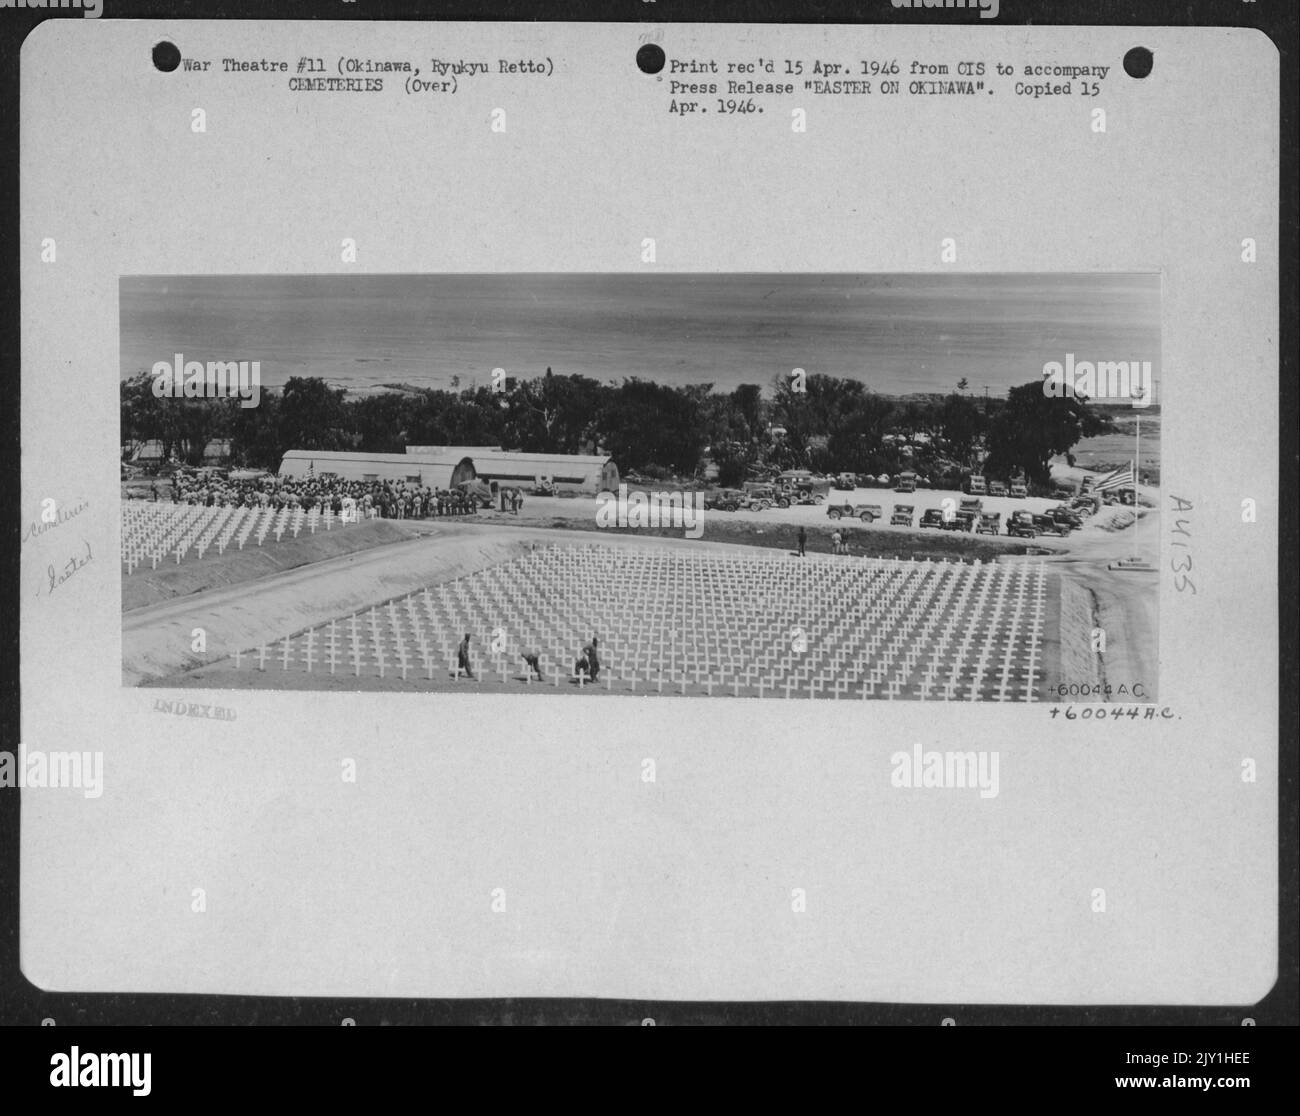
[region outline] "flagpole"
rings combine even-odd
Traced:
[[[1140,412],[1136,417],[1136,438],[1133,487],[1134,497],[1134,513],[1136,518],[1138,505],[1138,478],[1140,471]]]

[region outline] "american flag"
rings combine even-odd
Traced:
[[[1097,483],[1094,488],[1099,491],[1106,491],[1131,487],[1135,484],[1134,465],[1131,460],[1129,464],[1114,471]]]

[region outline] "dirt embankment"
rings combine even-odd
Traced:
[[[419,531],[416,537],[312,563],[253,581],[245,580],[132,610],[123,616],[123,682],[127,685],[143,684],[211,663],[239,651],[252,648],[429,585],[456,578],[525,553],[534,541],[502,533],[433,528]],[[203,629],[202,651],[195,651],[194,629]]]
[[[1141,509],[1136,524],[1122,529],[1104,528],[1082,539],[1069,553],[1047,559],[1049,566],[1062,580],[1061,643],[1062,683],[1101,684],[1110,690],[1100,696],[1066,695],[1066,699],[1135,703],[1154,701],[1158,695],[1159,649],[1159,574],[1148,570],[1111,569],[1116,558],[1135,556],[1150,565],[1158,565],[1160,516],[1152,509]],[[1099,654],[1093,652],[1091,638],[1094,627],[1105,633],[1105,649]],[[1127,516],[1132,525],[1132,509],[1111,509],[1115,523]]]
[[[1059,677],[1047,679],[1050,695],[1056,698],[1058,686],[1071,687],[1076,685],[1091,695],[1102,680],[1101,660],[1092,648],[1092,630],[1098,626],[1097,605],[1095,596],[1091,590],[1068,577],[1063,577],[1060,586],[1060,614]],[[1078,699],[1088,701],[1089,697]]]

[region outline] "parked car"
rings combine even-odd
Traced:
[[[997,497],[1005,497],[1008,493],[1007,485],[1001,481],[993,481],[989,483],[989,495]]]
[[[980,515],[976,528],[976,534],[984,534],[999,535],[1001,532],[1001,517],[1000,513],[986,513]]]
[[[789,500],[781,495],[773,485],[756,482],[745,482],[743,490],[749,501],[749,506],[756,510],[764,510],[775,505],[785,507],[789,506]]]
[[[1069,524],[1056,519],[1048,515],[1036,515],[1032,516],[1033,525],[1039,534],[1051,534],[1063,537],[1069,537],[1072,528]]]
[[[833,520],[838,520],[842,518],[857,518],[868,525],[884,514],[881,505],[862,504],[854,505],[846,503],[830,505],[827,510],[828,517]]]
[[[909,527],[913,526],[914,505],[907,505],[895,504],[893,510],[890,521],[890,525],[897,525]]]
[[[826,494],[800,485],[784,493],[793,505],[814,505],[819,506],[826,502]]]
[[[944,526],[944,518],[941,509],[925,509],[919,524],[919,528],[925,528],[932,527],[942,529]]]
[[[704,504],[705,510],[716,510],[733,512],[748,504],[748,498],[745,493],[732,489],[721,489],[706,494]]]
[[[1007,522],[1007,535],[1013,537],[1036,538],[1038,534],[1033,515],[1026,511],[1017,511],[1012,513]]]
[[[978,519],[978,513],[964,510],[960,510],[942,522],[942,529],[951,531],[972,532]]]
[[[1020,499],[1026,498],[1028,494],[1027,487],[1022,481],[1011,482],[1008,495],[1013,498]]]
[[[475,478],[459,482],[454,487],[470,500],[480,509],[491,510],[495,501],[495,495],[490,485],[479,479]]]
[[[787,509],[790,505],[790,497],[785,490],[772,483],[756,482],[746,482],[744,489],[751,499],[764,503],[768,506],[776,506]]]
[[[1083,517],[1077,512],[1064,505],[1057,505],[1047,509],[1045,514],[1055,520],[1066,524],[1074,529],[1082,528],[1084,522]]]

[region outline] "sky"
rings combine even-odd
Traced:
[[[1032,274],[515,274],[122,277],[120,282],[121,378],[127,378],[181,352],[186,360],[259,360],[263,386],[278,387],[292,376],[318,376],[358,394],[391,382],[439,388],[489,383],[494,367],[524,379],[552,371],[617,382],[630,375],[672,384],[711,383],[724,392],[742,383],[768,384],[795,369],[859,379],[880,393],[949,392],[965,377],[972,393],[1000,395],[1013,385],[1040,379],[1047,361],[1149,360],[1160,379],[1160,276],[1154,273]]]

